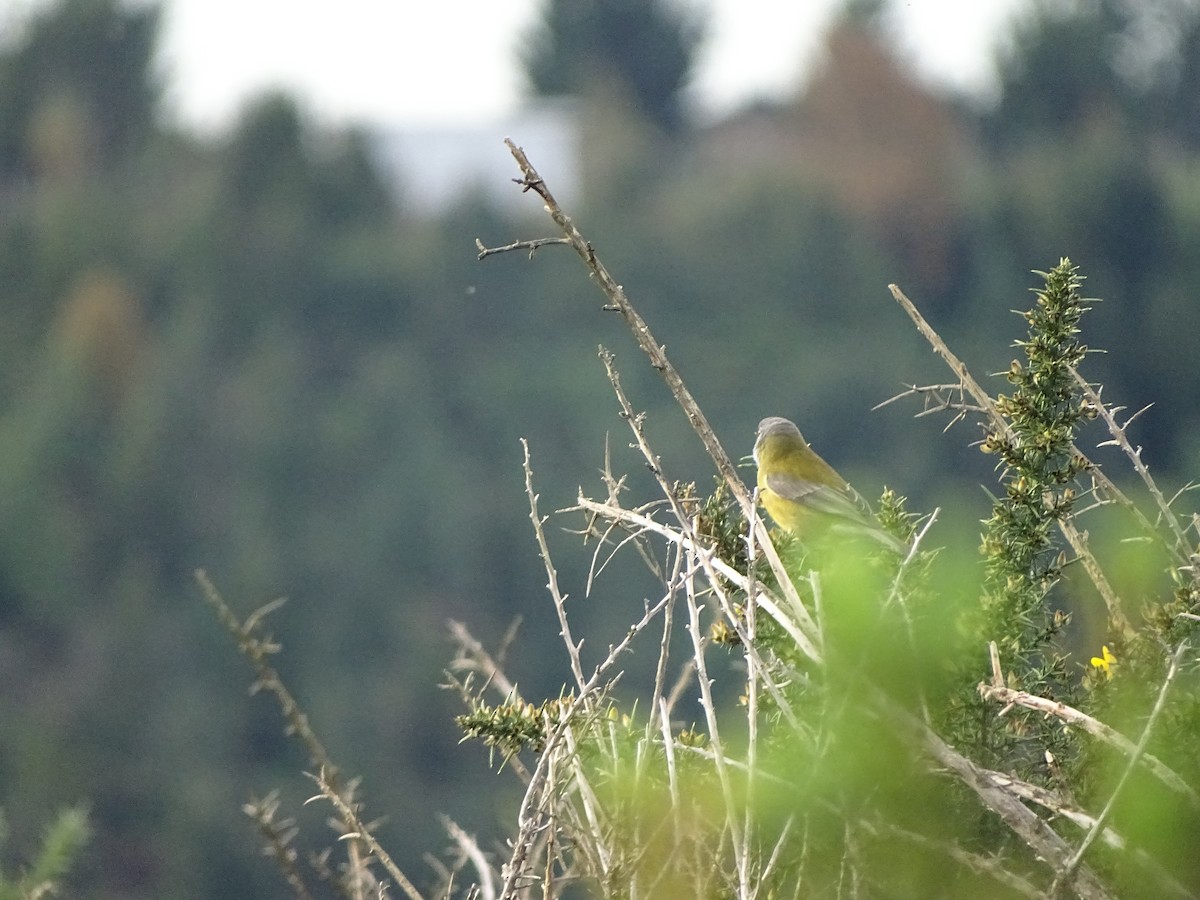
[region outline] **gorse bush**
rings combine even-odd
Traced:
[[[664,379],[711,456],[718,484],[712,493],[678,482],[653,448],[647,420],[626,394],[612,353],[600,353],[635,455],[657,481],[658,494],[634,498],[607,453],[600,494],[561,512],[595,549],[588,587],[624,563],[646,567],[662,588],[619,635],[578,634],[571,617],[579,602],[560,585],[527,445],[524,466],[530,516],[570,675],[556,697],[529,698],[507,677],[503,661],[456,625],[460,648],[449,677],[468,708],[458,721],[466,738],[485,742],[499,766],[525,784],[509,844],[490,851],[447,821],[456,849],[434,888],[424,895],[392,864],[360,816],[353,783],[345,785],[266,658],[276,648],[209,594],[311,755],[321,796],[333,806],[343,838],[340,865],[327,852],[307,872],[290,846],[297,834],[270,799],[251,810],[299,897],[309,879],[385,894],[395,884],[409,897],[1051,897],[1192,896],[1200,891],[1200,868],[1184,836],[1200,829],[1196,627],[1200,620],[1195,517],[1185,517],[1154,482],[1126,431],[1131,420],[1086,379],[1082,274],[1068,259],[1040,274],[1003,392],[991,392],[953,353],[897,286],[891,293],[954,373],[948,384],[913,386],[892,402],[916,401],[920,411],[980,423],[977,448],[996,460],[997,481],[975,560],[937,549],[944,511],[914,512],[894,489],[876,503],[880,524],[905,541],[905,553],[850,539],[809,546],[764,522],[746,483],[649,327],[518,147],[512,146],[526,189],[536,192],[607,298]],[[1094,434],[1121,452],[1140,480],[1138,496],[1127,494],[1081,447]],[[479,251],[539,250],[544,240]]]

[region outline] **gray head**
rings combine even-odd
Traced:
[[[765,440],[770,437],[787,436],[798,438],[801,442],[806,443],[797,426],[790,420],[780,417],[768,417],[760,421],[757,431],[753,454],[756,464],[760,461],[759,452]]]
[[[760,421],[756,435],[756,443],[769,436],[788,434],[804,439],[797,426],[790,420],[780,417],[768,417]]]

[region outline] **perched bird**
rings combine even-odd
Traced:
[[[812,450],[794,423],[782,417],[768,417],[759,423],[753,454],[758,471],[759,499],[778,526],[806,541],[825,533],[867,535],[900,553],[905,550],[903,543],[881,528],[866,503],[830,465]]]

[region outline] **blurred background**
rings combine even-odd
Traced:
[[[607,439],[617,471],[631,472],[632,502],[653,496],[595,354],[599,342],[613,349],[669,477],[713,485],[696,440],[569,250],[475,260],[475,246],[552,234],[537,201],[517,189],[504,135],[520,142],[669,350],[732,455],[748,454],[759,418],[785,414],[869,497],[888,484],[921,509],[946,508],[935,543],[975,543],[992,463],[973,449],[974,427],[913,418],[913,402],[871,410],[906,384],[950,380],[885,288],[899,282],[980,378],[1009,368],[1034,276],[1069,255],[1102,302],[1085,320],[1091,378],[1105,382],[1107,400],[1150,409],[1134,435],[1169,495],[1195,473],[1200,450],[1200,4],[1191,0],[1014,0],[806,3],[802,13],[737,0],[529,0],[507,4],[343,4],[311,14],[279,2],[0,1],[0,804],[10,828],[0,865],[24,858],[56,809],[86,802],[96,832],[66,894],[104,898],[284,896],[240,803],[278,786],[292,812],[313,790],[270,702],[246,695],[250,671],[204,605],[191,573],[202,566],[241,613],[286,594],[290,603],[272,619],[284,675],[345,772],[359,774],[383,843],[419,884],[432,878],[422,855],[447,845],[434,814],[447,813],[492,846],[514,819],[516,791],[510,773],[492,774],[485,749],[457,743],[455,694],[437,689],[453,651],[445,623],[458,618],[492,646],[522,617],[507,666],[529,697],[554,696],[568,676],[528,519],[518,438],[529,438],[543,512],[597,492]],[[588,554],[564,517],[551,523],[552,548],[580,630],[596,648],[618,638],[653,584],[615,570],[584,597]]]

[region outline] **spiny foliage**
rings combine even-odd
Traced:
[[[77,807],[61,811],[45,830],[41,846],[36,855],[24,869],[19,877],[11,877],[0,871],[0,900],[26,900],[58,894],[62,880],[77,860],[88,840],[90,831],[86,809]],[[7,834],[6,823],[0,816],[0,846]]]
[[[1081,280],[1077,269],[1065,259],[1050,273],[1040,273],[1046,286],[1036,292],[1036,303],[1022,314],[1030,326],[1027,339],[1015,342],[1026,354],[1026,363],[1014,360],[1006,376],[1015,391],[997,396],[995,406],[1005,425],[991,428],[982,445],[983,452],[999,456],[1004,494],[995,500],[982,545],[990,587],[985,597],[986,631],[1001,638],[1003,649],[1029,659],[1060,626],[1043,600],[1061,570],[1062,561],[1054,554],[1054,524],[1070,515],[1077,492],[1071,486],[1088,465],[1074,445],[1078,424],[1095,415],[1083,397],[1074,372],[1088,350],[1078,339],[1079,323],[1088,303],[1078,293]]]

